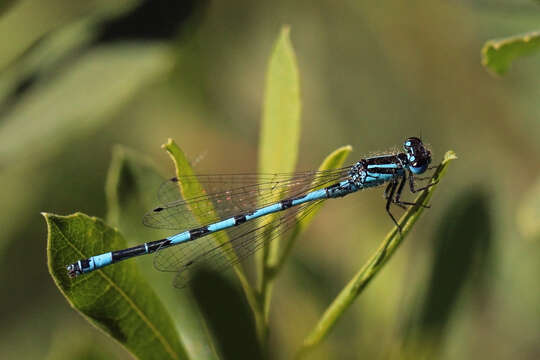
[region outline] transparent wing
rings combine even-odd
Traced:
[[[185,287],[197,270],[203,267],[218,271],[224,271],[245,259],[259,249],[268,244],[271,240],[293,228],[295,224],[308,214],[313,209],[315,205],[324,200],[319,200],[288,209],[280,213],[267,216],[274,216],[273,221],[262,224],[256,221],[248,222],[228,230],[229,241],[223,244],[218,244],[212,235],[179,245],[158,250],[154,257],[154,266],[161,271],[177,272],[173,285],[178,288]]]
[[[347,167],[339,169],[324,171],[301,172],[290,174],[242,174],[185,176],[180,178],[173,178],[163,184],[158,193],[158,199],[162,204],[146,214],[143,219],[143,223],[150,227],[175,230],[182,230],[205,225],[230,217],[251,212],[257,208],[281,200],[276,197],[285,198],[299,196],[313,189],[337,182],[347,177],[351,167]],[[187,184],[197,181],[204,187],[206,194],[183,200],[178,183]],[[205,221],[199,221],[192,213],[197,213]]]

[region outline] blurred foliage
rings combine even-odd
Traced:
[[[525,238],[536,239],[540,238],[540,179],[537,179],[528,191],[524,195],[518,210],[516,218],[519,229]]]
[[[0,15],[4,12],[8,10],[15,2],[17,0],[3,0],[0,4]]]
[[[101,357],[129,358],[110,338],[94,330],[69,307],[48,276],[44,245],[45,231],[39,212],[70,214],[75,210],[114,220],[130,244],[156,239],[163,234],[143,228],[137,219],[156,204],[150,198],[161,175],[174,174],[158,146],[168,137],[174,137],[191,158],[206,152],[206,158],[197,165],[196,172],[254,172],[256,166],[265,73],[273,43],[283,24],[289,24],[301,81],[302,127],[297,160],[299,169],[314,169],[325,154],[343,144],[351,144],[356,151],[351,162],[373,151],[387,150],[408,136],[422,134],[438,161],[446,149],[453,148],[460,156],[413,232],[391,261],[311,355],[312,359],[373,358],[402,357],[431,346],[428,334],[413,345],[403,332],[419,314],[433,313],[422,307],[438,302],[427,301],[440,257],[432,252],[432,239],[438,243],[440,228],[452,223],[454,201],[468,185],[480,183],[491,225],[491,264],[479,283],[474,277],[464,285],[445,269],[444,280],[460,292],[437,318],[446,319],[443,335],[433,345],[438,358],[538,358],[540,345],[537,311],[540,295],[536,280],[540,274],[534,200],[540,171],[538,56],[523,57],[505,77],[493,78],[478,63],[478,53],[486,41],[537,29],[540,13],[537,0],[452,2],[444,1],[324,2],[246,2],[137,0],[72,2],[64,0],[44,2],[23,0],[3,2],[0,10],[0,184],[4,190],[0,221],[1,297],[0,358],[13,359],[61,358],[55,354],[84,354],[85,344],[63,334],[79,334],[105,353]],[[290,358],[342,286],[369,256],[392,224],[386,217],[379,190],[328,203],[300,238],[276,281],[269,317],[269,349],[274,358]],[[170,314],[184,347],[196,358],[219,358],[206,322],[189,292],[174,291],[167,276],[151,270],[152,258],[137,261]],[[155,161],[156,175],[137,174],[127,150],[116,191],[109,183],[110,154],[119,142]],[[137,67],[139,50],[142,58],[153,51],[162,55],[146,57],[148,67]],[[507,49],[521,49],[525,44],[519,39]],[[107,55],[115,59],[116,68],[108,68]],[[464,279],[463,271],[456,271],[456,278]],[[115,161],[124,154],[115,149]],[[130,188],[130,171],[136,180]],[[102,189],[107,178],[107,197]]]
[[[171,68],[171,61],[167,54],[167,49],[159,45],[153,46],[145,45],[128,44],[112,48],[102,47],[91,52],[68,68],[64,69],[61,74],[54,79],[49,79],[45,85],[25,91],[25,100],[12,106],[8,113],[8,120],[0,125],[0,166],[4,167],[16,159],[29,159],[38,160],[43,156],[50,156],[53,149],[62,148],[68,140],[80,133],[85,133],[98,126],[104,121],[111,118],[111,114],[127,101],[133,94],[135,90],[146,84],[150,79],[154,80]],[[117,79],[114,81],[104,83],[103,79]],[[25,132],[23,137],[18,136],[21,131]],[[100,72],[100,77],[96,77],[96,72]],[[52,137],[56,141],[49,141]]]
[[[537,31],[501,39],[487,41],[482,50],[482,61],[483,65],[491,70],[495,73],[501,75],[507,72],[512,62],[517,58],[529,55],[534,54],[540,51],[540,32]]]

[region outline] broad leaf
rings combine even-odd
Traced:
[[[139,272],[134,260],[128,260],[72,279],[67,276],[66,265],[88,257],[113,250],[125,248],[127,243],[118,231],[109,227],[101,220],[79,213],[67,216],[61,216],[43,213],[48,227],[48,239],[47,250],[49,270],[56,284],[73,308],[80,312],[87,320],[114,338],[136,357],[143,359],[187,359],[186,351],[179,339],[171,318],[161,302],[150,286]]]

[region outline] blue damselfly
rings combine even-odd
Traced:
[[[326,199],[342,197],[359,190],[387,184],[385,191],[386,211],[401,232],[399,225],[390,210],[392,203],[404,208],[416,204],[400,200],[407,181],[412,194],[434,185],[415,188],[415,176],[426,172],[431,161],[431,154],[419,138],[410,137],[403,144],[403,152],[365,158],[350,166],[334,170],[302,172],[291,174],[250,174],[186,176],[171,179],[162,185],[157,195],[162,205],[155,208],[144,216],[143,223],[149,227],[183,231],[172,236],[126,249],[109,252],[78,261],[66,267],[71,278],[129,258],[156,252],[154,263],[158,270],[178,272],[174,284],[181,288],[188,282],[190,271],[204,264],[208,264],[215,269],[222,270],[242,260],[288,229],[313,209],[315,205]],[[182,199],[179,183],[187,184],[198,181],[205,188],[205,193],[195,197]],[[227,241],[221,244],[211,237],[224,230],[228,236]]]

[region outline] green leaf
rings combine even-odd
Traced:
[[[516,58],[533,54],[540,51],[540,31],[535,31],[524,34],[501,39],[491,40],[485,43],[482,49],[482,65],[499,75],[502,75],[507,72],[512,63]]]
[[[283,27],[271,55],[267,72],[260,138],[259,157],[259,173],[289,173],[295,170],[297,158],[300,133],[300,116],[301,110],[299,76],[295,54],[290,39],[290,27]],[[271,286],[271,281],[268,281],[271,276],[271,265],[276,263],[279,250],[280,236],[276,236],[268,245],[264,247],[258,258],[261,291],[261,297],[263,301],[264,316],[267,317],[269,309]],[[271,222],[278,214],[260,219],[261,227],[264,223]],[[275,197],[276,202],[282,195],[277,191]]]
[[[129,240],[138,244],[170,235],[170,232],[162,232],[158,230],[145,228],[141,220],[142,214],[156,206],[156,193],[165,178],[159,175],[153,162],[137,151],[121,146],[115,146],[107,178],[106,192],[108,205],[108,223],[116,225]],[[206,321],[200,313],[198,305],[191,300],[189,291],[180,291],[172,286],[170,276],[153,268],[153,256],[143,256],[138,261],[145,269],[144,275],[150,281],[173,318],[184,344],[193,359],[217,359],[218,355],[207,329]]]
[[[517,224],[520,231],[526,238],[540,238],[540,178],[538,178],[536,182],[528,189],[518,209],[517,216]]]
[[[43,213],[48,229],[48,239],[47,250],[49,271],[59,289],[74,309],[80,312],[88,321],[114,338],[136,357],[144,359],[187,359],[186,352],[178,337],[171,318],[155,293],[139,272],[134,261],[127,261],[72,279],[67,276],[66,265],[94,255],[126,247],[126,242],[118,231],[107,226],[104,222],[81,213],[65,216]]]
[[[275,276],[281,269],[290,252],[291,251],[296,239],[309,225],[312,221],[315,215],[323,206],[324,202],[321,202],[313,206],[312,210],[298,222],[296,224],[287,239],[285,247],[277,263],[274,268],[273,275]],[[318,171],[337,169],[343,166],[343,164],[352,150],[352,146],[348,145],[337,149],[327,156],[319,167]],[[319,188],[327,186],[323,184]]]
[[[375,253],[338,295],[327,309],[315,327],[306,338],[298,354],[298,358],[304,356],[313,348],[323,340],[339,319],[375,276],[384,266],[395,252],[405,237],[419,218],[425,208],[421,206],[428,203],[433,193],[438,185],[434,185],[424,191],[413,201],[419,205],[412,206],[407,210],[399,220],[399,224],[403,230],[401,236],[396,228],[392,229]],[[432,177],[431,181],[432,185],[438,183],[444,174],[450,161],[457,158],[453,151],[448,151],[445,155],[443,162],[439,165]]]
[[[95,48],[68,65],[56,76],[31,88],[10,110],[0,123],[0,164],[32,157],[36,159],[40,156],[48,156],[49,152],[59,148],[71,138],[89,133],[104,123],[117,110],[131,98],[139,88],[169,71],[172,67],[172,57],[168,47],[160,44],[124,44],[103,46]]]
[[[196,181],[184,182],[181,180],[183,176],[196,176],[188,160],[183,152],[172,139],[169,139],[167,143],[162,146],[169,154],[175,165],[179,188],[182,198],[187,199],[194,198],[203,194],[205,194],[205,190],[200,183]],[[196,208],[191,209],[194,216],[201,223],[206,223],[211,222],[211,219],[215,218],[215,211],[211,202],[200,202]],[[214,238],[218,244],[227,244],[229,240],[227,235],[224,231],[215,233]],[[227,254],[230,258],[229,260],[233,263],[239,262],[234,251],[228,251]],[[236,272],[243,274],[241,266],[237,265],[235,268]]]
[[[348,145],[347,146],[343,146],[337,149],[327,156],[319,167],[317,171],[321,171],[337,169],[342,167],[345,161],[352,150],[352,146]],[[313,210],[300,221],[297,225],[301,231],[305,230],[312,221],[315,215],[320,209],[323,206],[324,202],[314,205]],[[328,184],[323,184],[316,188],[317,189],[322,188]]]
[[[284,27],[276,43],[270,59],[266,77],[265,95],[260,137],[259,164],[259,173],[291,172],[295,170],[298,152],[298,147],[300,135],[300,116],[301,110],[299,77],[295,54],[289,36],[290,31],[289,27]]]

